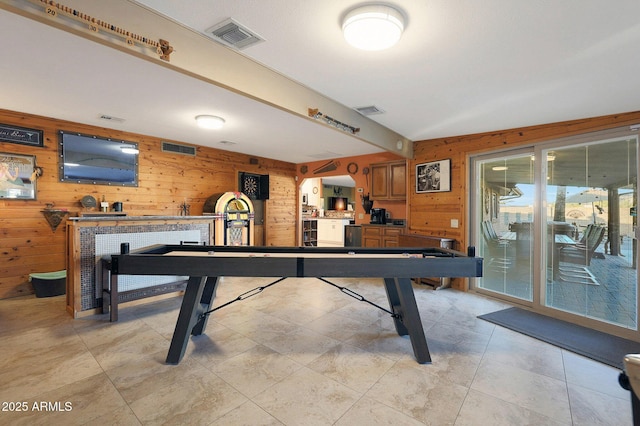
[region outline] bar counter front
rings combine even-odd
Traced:
[[[270,284],[246,293],[255,293],[288,277],[319,279],[338,288],[347,295],[369,303],[387,312],[393,317],[396,330],[399,335],[409,335],[417,362],[421,364],[432,362],[420,318],[411,281],[414,277],[476,277],[482,275],[482,259],[474,256],[475,250],[470,247],[467,254],[447,249],[434,248],[358,248],[216,246],[198,245],[170,245],[160,244],[129,252],[123,244],[123,253],[110,257],[111,278],[117,284],[118,275],[179,275],[189,277],[166,361],[170,364],[178,364],[184,355],[190,336],[202,334],[205,330],[220,277],[226,276],[247,277],[278,277]],[[390,310],[368,301],[357,294],[326,279],[343,277],[383,278]]]
[[[154,244],[163,243],[178,244],[182,241],[194,241],[200,243],[213,244],[214,222],[212,216],[122,216],[116,215],[96,216],[103,213],[94,212],[91,216],[71,217],[66,222],[66,264],[67,276],[66,307],[69,314],[76,318],[85,315],[99,313],[103,307],[103,272],[101,268],[101,261],[103,256],[120,253],[120,243],[127,242],[133,250]],[[178,283],[180,277],[155,277],[137,277],[121,278],[122,302],[161,293],[181,290],[185,286]]]

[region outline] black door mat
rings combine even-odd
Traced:
[[[624,355],[634,353],[640,353],[640,343],[550,317],[515,307],[478,316],[479,318],[548,343],[608,365],[623,370]]]

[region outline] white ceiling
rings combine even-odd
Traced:
[[[564,0],[560,1],[498,0],[397,0],[390,3],[404,11],[408,24],[399,45],[382,52],[360,52],[345,44],[340,31],[340,17],[361,0],[180,0],[142,0],[138,2],[200,33],[227,18],[232,18],[267,40],[240,53],[350,108],[374,105],[386,112],[369,118],[413,141],[482,132],[640,110],[640,60],[637,55],[640,42],[639,0]],[[20,111],[297,163],[378,152],[380,148],[300,117],[111,48],[0,9],[0,35],[4,41],[0,66],[0,108]],[[228,125],[216,133],[195,128],[193,118],[202,112],[224,116]],[[122,123],[99,120],[101,113],[125,119]]]

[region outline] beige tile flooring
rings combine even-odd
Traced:
[[[288,279],[249,299],[226,307],[212,314],[206,334],[192,339],[182,362],[175,367],[164,363],[181,298],[175,297],[137,305],[122,305],[119,323],[109,323],[106,314],[72,320],[64,310],[65,296],[50,298],[24,297],[0,301],[0,424],[75,424],[304,425],[629,425],[632,421],[629,393],[619,387],[615,369],[475,318],[479,314],[501,309],[507,305],[474,294],[416,286],[417,300],[433,360],[431,365],[416,364],[408,337],[397,336],[390,316],[315,279]],[[387,303],[381,280],[343,279],[334,280],[384,307]],[[221,304],[254,287],[270,282],[266,279],[228,278],[222,280],[216,301]]]

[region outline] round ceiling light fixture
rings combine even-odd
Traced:
[[[220,117],[211,115],[197,115],[195,119],[199,127],[207,129],[219,129],[223,127],[225,123],[224,119]]]
[[[384,50],[391,47],[397,43],[401,37],[404,30],[405,24],[403,14],[398,10],[390,6],[384,5],[365,5],[354,9],[347,13],[344,18],[342,28],[344,37],[349,44],[359,49],[370,51]]]

